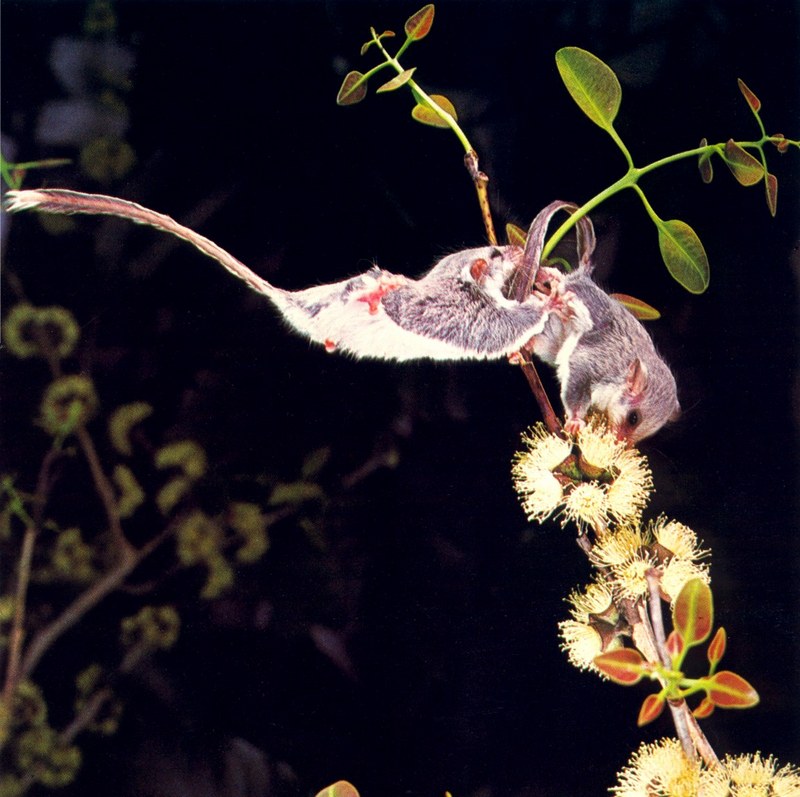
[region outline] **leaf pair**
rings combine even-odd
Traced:
[[[614,123],[620,107],[622,93],[619,81],[613,70],[600,59],[588,51],[575,47],[565,47],[556,52],[556,63],[563,82],[574,101],[589,118],[593,122],[608,133],[624,154],[629,165],[629,172],[617,185],[616,191],[626,187],[633,187],[638,181],[641,171],[634,167],[631,155],[615,130]],[[677,220],[664,221],[655,213],[641,190],[637,185],[637,190],[650,216],[657,227],[659,246],[662,258],[670,273],[684,288],[693,293],[702,293],[709,285],[709,264],[703,245],[694,230],[685,222]]]

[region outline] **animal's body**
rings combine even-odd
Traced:
[[[9,191],[8,210],[38,209],[45,212],[116,215],[177,235],[213,258],[255,290],[268,297],[293,329],[327,348],[360,357],[404,361],[416,359],[475,360],[505,358],[521,351],[531,351],[556,368],[569,431],[577,431],[592,408],[603,412],[620,437],[635,441],[654,433],[679,412],[674,378],[641,324],[623,306],[600,289],[591,278],[591,256],[595,242],[589,219],[582,219],[579,234],[580,266],[568,275],[550,268],[539,269],[539,258],[549,220],[558,209],[573,207],[561,202],[552,203],[534,219],[525,250],[515,245],[469,248],[444,257],[418,280],[375,268],[344,281],[291,292],[272,285],[213,242],[164,215],[123,199],[56,189]]]

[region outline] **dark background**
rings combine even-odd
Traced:
[[[195,436],[208,449],[215,487],[240,478],[293,478],[306,452],[329,444],[334,455],[324,477],[333,497],[323,522],[327,548],[316,548],[296,529],[275,529],[272,550],[217,607],[188,601],[180,643],[124,687],[132,700],[116,738],[87,742],[81,780],[64,794],[179,794],[194,773],[219,772],[229,739],[245,739],[269,756],[274,791],[310,793],[342,777],[353,781],[364,795],[602,794],[639,741],[670,734],[666,718],[638,731],[634,720],[645,689],[622,690],[573,669],[558,648],[556,622],[565,618],[564,596],[589,573],[568,528],[527,526],[509,484],[508,464],[537,409],[519,372],[503,363],[456,365],[358,363],[308,346],[285,331],[268,305],[208,259],[129,224],[83,219],[69,236],[47,237],[32,218],[18,218],[11,229],[5,258],[35,303],[68,305],[84,327],[81,367],[92,370],[106,409],[137,398],[154,402],[165,436]],[[132,2],[117,2],[118,39],[135,50],[127,136],[138,162],[127,178],[103,187],[70,169],[29,176],[27,183],[106,190],[186,220],[279,286],[294,288],[344,278],[375,262],[392,271],[418,275],[445,252],[482,244],[484,231],[455,137],[412,122],[408,92],[372,96],[359,106],[339,109],[333,101],[345,71],[374,65],[376,56],[357,54],[371,26],[399,30],[418,4],[327,2]],[[717,712],[704,726],[718,753],[762,751],[796,763],[800,733],[797,381],[798,153],[768,156],[780,183],[778,217],[771,220],[760,188],[742,189],[719,163],[714,183],[705,187],[688,161],[648,178],[644,188],[662,218],[684,218],[700,233],[712,265],[711,287],[692,298],[671,281],[659,260],[655,231],[633,195],[616,197],[593,216],[601,244],[597,270],[604,285],[648,300],[664,313],[651,329],[677,376],[685,416],[645,445],[658,487],[651,509],[689,524],[712,550],[717,619],[729,631],[727,666],[751,680],[763,699],[751,712]],[[450,96],[488,174],[497,224],[526,224],[553,198],[584,201],[622,174],[624,162],[609,138],[580,114],[561,85],[552,56],[561,45],[585,46],[616,69],[624,89],[618,129],[639,165],[708,140],[759,136],[735,83],[741,76],[763,101],[767,130],[797,137],[800,126],[800,12],[796,3],[692,2],[439,2],[432,34],[403,58],[424,88]],[[3,2],[2,132],[14,142],[18,161],[76,152],[36,143],[36,120],[43,103],[66,96],[47,65],[54,37],[81,34],[83,3]],[[46,442],[28,423],[38,400],[35,366],[3,358],[3,467],[24,474],[36,467]],[[341,481],[387,449],[400,459],[344,489]],[[331,628],[349,656],[337,664],[309,630]],[[103,620],[91,614],[74,642],[102,637]],[[55,678],[75,654],[65,648],[42,672]]]

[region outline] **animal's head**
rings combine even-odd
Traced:
[[[633,444],[654,434],[667,423],[676,419],[680,413],[680,407],[675,380],[670,370],[662,360],[656,357],[646,363],[639,358],[633,359],[621,383],[600,383],[592,393],[591,406],[604,414],[610,427],[619,438]]]

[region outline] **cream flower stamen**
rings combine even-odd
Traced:
[[[651,744],[643,744],[619,774],[619,783],[610,790],[618,797],[728,797],[727,779],[721,769],[710,770],[703,768],[699,760],[691,760],[683,753],[678,739],[663,739]]]
[[[551,471],[558,467],[570,454],[572,450],[572,442],[557,436],[548,432],[544,425],[539,423],[534,425],[521,436],[527,450],[517,455],[517,461],[525,460],[528,467]]]
[[[570,490],[566,498],[563,512],[564,518],[564,523],[569,519],[581,526],[589,525],[593,527],[605,526],[608,509],[608,501],[604,489],[599,485],[589,482],[576,485]]]
[[[730,794],[734,797],[797,797],[800,793],[800,770],[790,764],[779,769],[777,760],[772,756],[764,758],[758,753],[750,755],[726,756],[722,763],[730,781]]]

